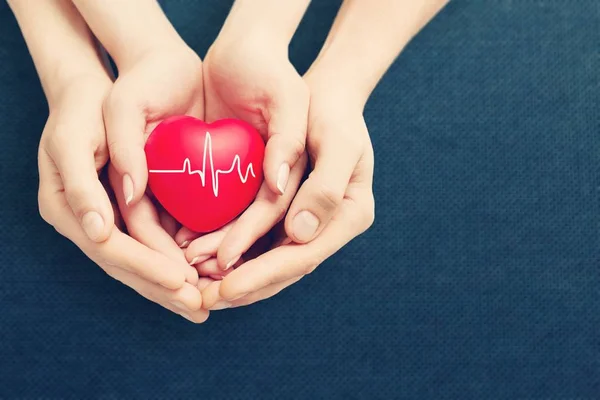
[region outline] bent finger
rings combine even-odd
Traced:
[[[338,250],[359,233],[361,229],[357,217],[359,213],[354,202],[348,201],[340,205],[339,214],[324,229],[317,239],[306,244],[299,244],[293,243],[276,248],[258,257],[243,264],[222,280],[220,287],[220,294],[226,301],[233,301],[268,286],[309,274],[324,260]]]
[[[285,221],[285,226],[288,236],[298,243],[306,243],[314,239],[323,230],[337,210],[344,198],[345,192],[357,163],[360,158],[360,154],[357,150],[349,149],[344,149],[344,144],[340,136],[330,136],[323,139],[319,146],[315,155],[315,165],[307,180],[303,183],[293,201]]]
[[[289,188],[283,195],[277,195],[271,192],[267,186],[263,184],[256,199],[232,226],[223,239],[218,249],[217,257],[220,267],[224,270],[231,268],[250,247],[269,232],[277,223],[283,219],[303,176],[308,158],[304,155],[294,166],[290,175]]]
[[[116,83],[114,88],[104,102],[104,116],[108,145],[111,161],[117,171],[122,184],[122,193],[127,205],[132,204],[140,200],[145,192],[148,176],[146,159],[144,149],[144,133],[146,126],[146,119],[143,111],[143,107],[139,104],[134,91],[121,86]]]
[[[56,165],[64,187],[66,200],[87,236],[91,240],[95,242],[105,241],[109,236],[114,225],[114,215],[110,201],[105,189],[99,179],[96,167],[94,149],[91,143],[85,143],[76,132],[67,132],[56,133],[48,148],[48,155]]]
[[[193,268],[189,266],[182,251],[169,234],[163,228],[160,223],[159,217],[155,207],[147,196],[143,196],[137,204],[126,207],[124,198],[120,194],[121,182],[116,171],[111,165],[109,168],[109,177],[114,188],[115,188],[117,200],[122,211],[122,216],[128,229],[128,233],[135,239],[144,245],[168,257],[177,263],[177,268],[181,270],[186,276],[186,281],[196,285],[198,277],[196,272]]]
[[[284,194],[288,184],[290,171],[304,153],[306,140],[309,99],[308,89],[301,82],[295,90],[287,90],[278,98],[274,99],[273,103],[269,109],[268,138],[263,166],[265,173],[265,180],[272,193]]]

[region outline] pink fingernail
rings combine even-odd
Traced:
[[[123,177],[123,191],[126,203],[128,206],[133,199],[134,193],[134,187],[132,179],[127,173]]]
[[[312,213],[308,211],[304,210],[297,214],[294,219],[292,223],[292,228],[294,235],[297,239],[301,241],[306,242],[312,239],[318,228],[320,222],[318,218]]]
[[[82,221],[82,226],[85,232],[90,239],[90,240],[95,241],[100,237],[104,229],[104,221],[100,214],[95,211],[89,211],[83,216]]]
[[[226,266],[225,269],[226,270],[230,268],[240,259],[241,255],[238,255],[229,261]]]
[[[280,167],[278,171],[277,180],[277,189],[279,190],[280,194],[284,194],[286,186],[289,178],[290,169],[289,164],[285,163],[280,166]]]

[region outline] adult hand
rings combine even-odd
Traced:
[[[312,172],[302,185],[293,201],[285,220],[285,230],[289,239],[282,238],[271,250],[241,265],[219,281],[212,283],[203,290],[203,308],[216,309],[246,305],[272,296],[313,271],[316,267],[350,241],[370,227],[374,219],[374,201],[372,189],[374,162],[373,150],[366,125],[362,115],[362,103],[353,101],[350,97],[337,95],[334,91],[327,90],[327,85],[308,75],[305,79],[311,89],[311,100],[308,123],[307,150],[311,158]],[[302,241],[296,230],[298,223],[297,218],[303,219],[302,223],[313,227],[312,240],[306,243],[298,243],[290,240]]]
[[[233,306],[247,304],[271,296],[315,269],[321,262],[371,225],[374,218],[374,201],[372,191],[374,156],[367,129],[362,114],[364,105],[375,87],[390,65],[411,39],[448,1],[436,0],[425,2],[382,0],[375,5],[367,1],[344,1],[321,51],[305,77],[311,96],[308,128],[307,147],[313,169],[307,181],[303,183],[286,217],[285,228],[288,237],[272,250],[241,265],[219,282],[212,283],[203,292],[206,308]]]
[[[187,266],[184,262],[177,262],[141,244],[114,227],[113,206],[106,191],[98,177],[98,172],[107,164],[108,152],[102,114],[102,104],[112,85],[109,76],[83,75],[71,79],[50,104],[50,115],[41,138],[39,150],[39,170],[40,174],[39,203],[40,213],[45,221],[52,225],[58,232],[72,241],[110,276],[122,282],[150,300],[193,321],[203,322],[209,314],[201,310],[201,294],[194,285],[185,282]]]
[[[118,192],[119,206],[131,237],[179,262],[187,264],[182,252],[172,239],[174,220],[161,217],[152,203],[145,195],[147,180],[147,167],[144,150],[145,138],[159,122],[170,116],[184,114],[202,118],[203,108],[202,68],[200,59],[184,42],[167,19],[157,2],[145,0],[124,2],[116,0],[97,1],[73,0],[75,5],[100,42],[113,58],[119,71],[119,75],[104,104],[104,116],[111,162],[111,182]],[[186,270],[186,280],[195,285],[198,281],[197,272],[189,266]]]

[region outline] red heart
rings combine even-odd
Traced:
[[[228,223],[241,213],[254,199],[261,185],[263,178],[262,168],[265,146],[260,134],[250,125],[240,120],[230,119],[220,120],[210,124],[189,116],[179,116],[166,119],[155,128],[146,142],[145,149],[149,173],[148,184],[154,195],[164,208],[184,226],[194,231],[203,233],[213,231]]]

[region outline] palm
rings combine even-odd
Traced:
[[[240,49],[234,53],[230,52],[224,56],[221,52],[209,51],[204,62],[205,108],[205,119],[210,122],[224,118],[236,118],[244,120],[254,126],[266,139],[268,135],[268,125],[270,121],[270,114],[268,110],[283,96],[287,87],[303,84],[301,78],[290,63],[286,61],[277,63],[271,62],[267,58],[255,53],[248,54]]]

